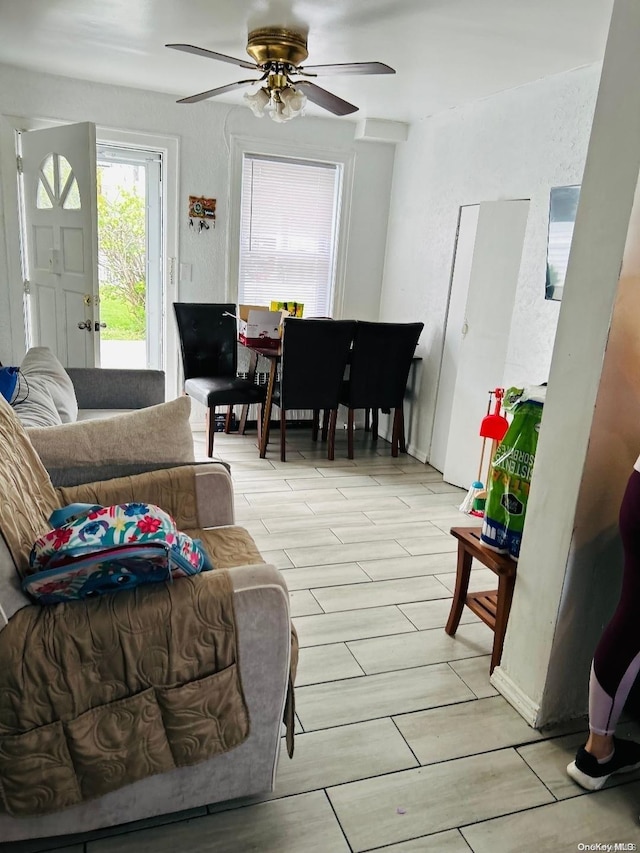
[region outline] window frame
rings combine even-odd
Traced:
[[[231,164],[230,173],[227,286],[226,291],[228,300],[238,304],[239,287],[240,241],[243,159],[245,154],[268,157],[335,164],[342,169],[342,179],[337,208],[337,219],[335,257],[335,268],[332,297],[331,315],[338,320],[343,316],[347,246],[351,208],[354,156],[351,152],[300,144],[285,144],[236,136],[232,136],[230,142],[230,154]]]

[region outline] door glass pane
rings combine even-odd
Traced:
[[[73,172],[71,166],[66,158],[62,155],[58,155],[54,155],[58,158],[59,166],[59,172],[60,186],[61,188],[65,186],[67,182],[68,177]]]
[[[77,210],[81,209],[80,195],[77,181],[75,177],[73,177],[71,184],[63,199],[63,208]]]
[[[51,209],[53,205],[50,194],[47,190],[44,182],[41,178],[38,183],[36,207],[39,209]]]
[[[49,154],[45,159],[41,167],[41,170],[50,187],[51,187],[53,192],[54,182],[54,154]]]

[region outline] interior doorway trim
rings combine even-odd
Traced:
[[[163,223],[162,246],[162,255],[164,259],[163,324],[165,384],[166,399],[174,399],[180,392],[179,383],[178,342],[173,316],[172,303],[179,300],[178,285],[176,274],[178,250],[178,183],[179,141],[177,137],[123,130],[97,125],[96,136],[99,144],[159,152],[162,156],[162,182],[163,186],[162,199],[162,219]]]

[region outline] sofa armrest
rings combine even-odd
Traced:
[[[74,368],[66,368],[74,387],[79,409],[139,409],[165,402],[165,371],[144,369]]]
[[[158,505],[172,515],[179,530],[228,525],[234,523],[233,489],[230,473],[222,463],[207,463],[202,465],[186,465],[119,478],[57,489],[62,506],[76,502],[108,505],[130,502],[144,502]]]

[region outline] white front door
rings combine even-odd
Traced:
[[[89,122],[21,133],[20,137],[22,204],[24,214],[23,252],[30,321],[30,341],[32,345],[49,347],[66,367],[95,366],[99,361],[99,341],[100,335],[97,264],[96,140],[95,126]]]

